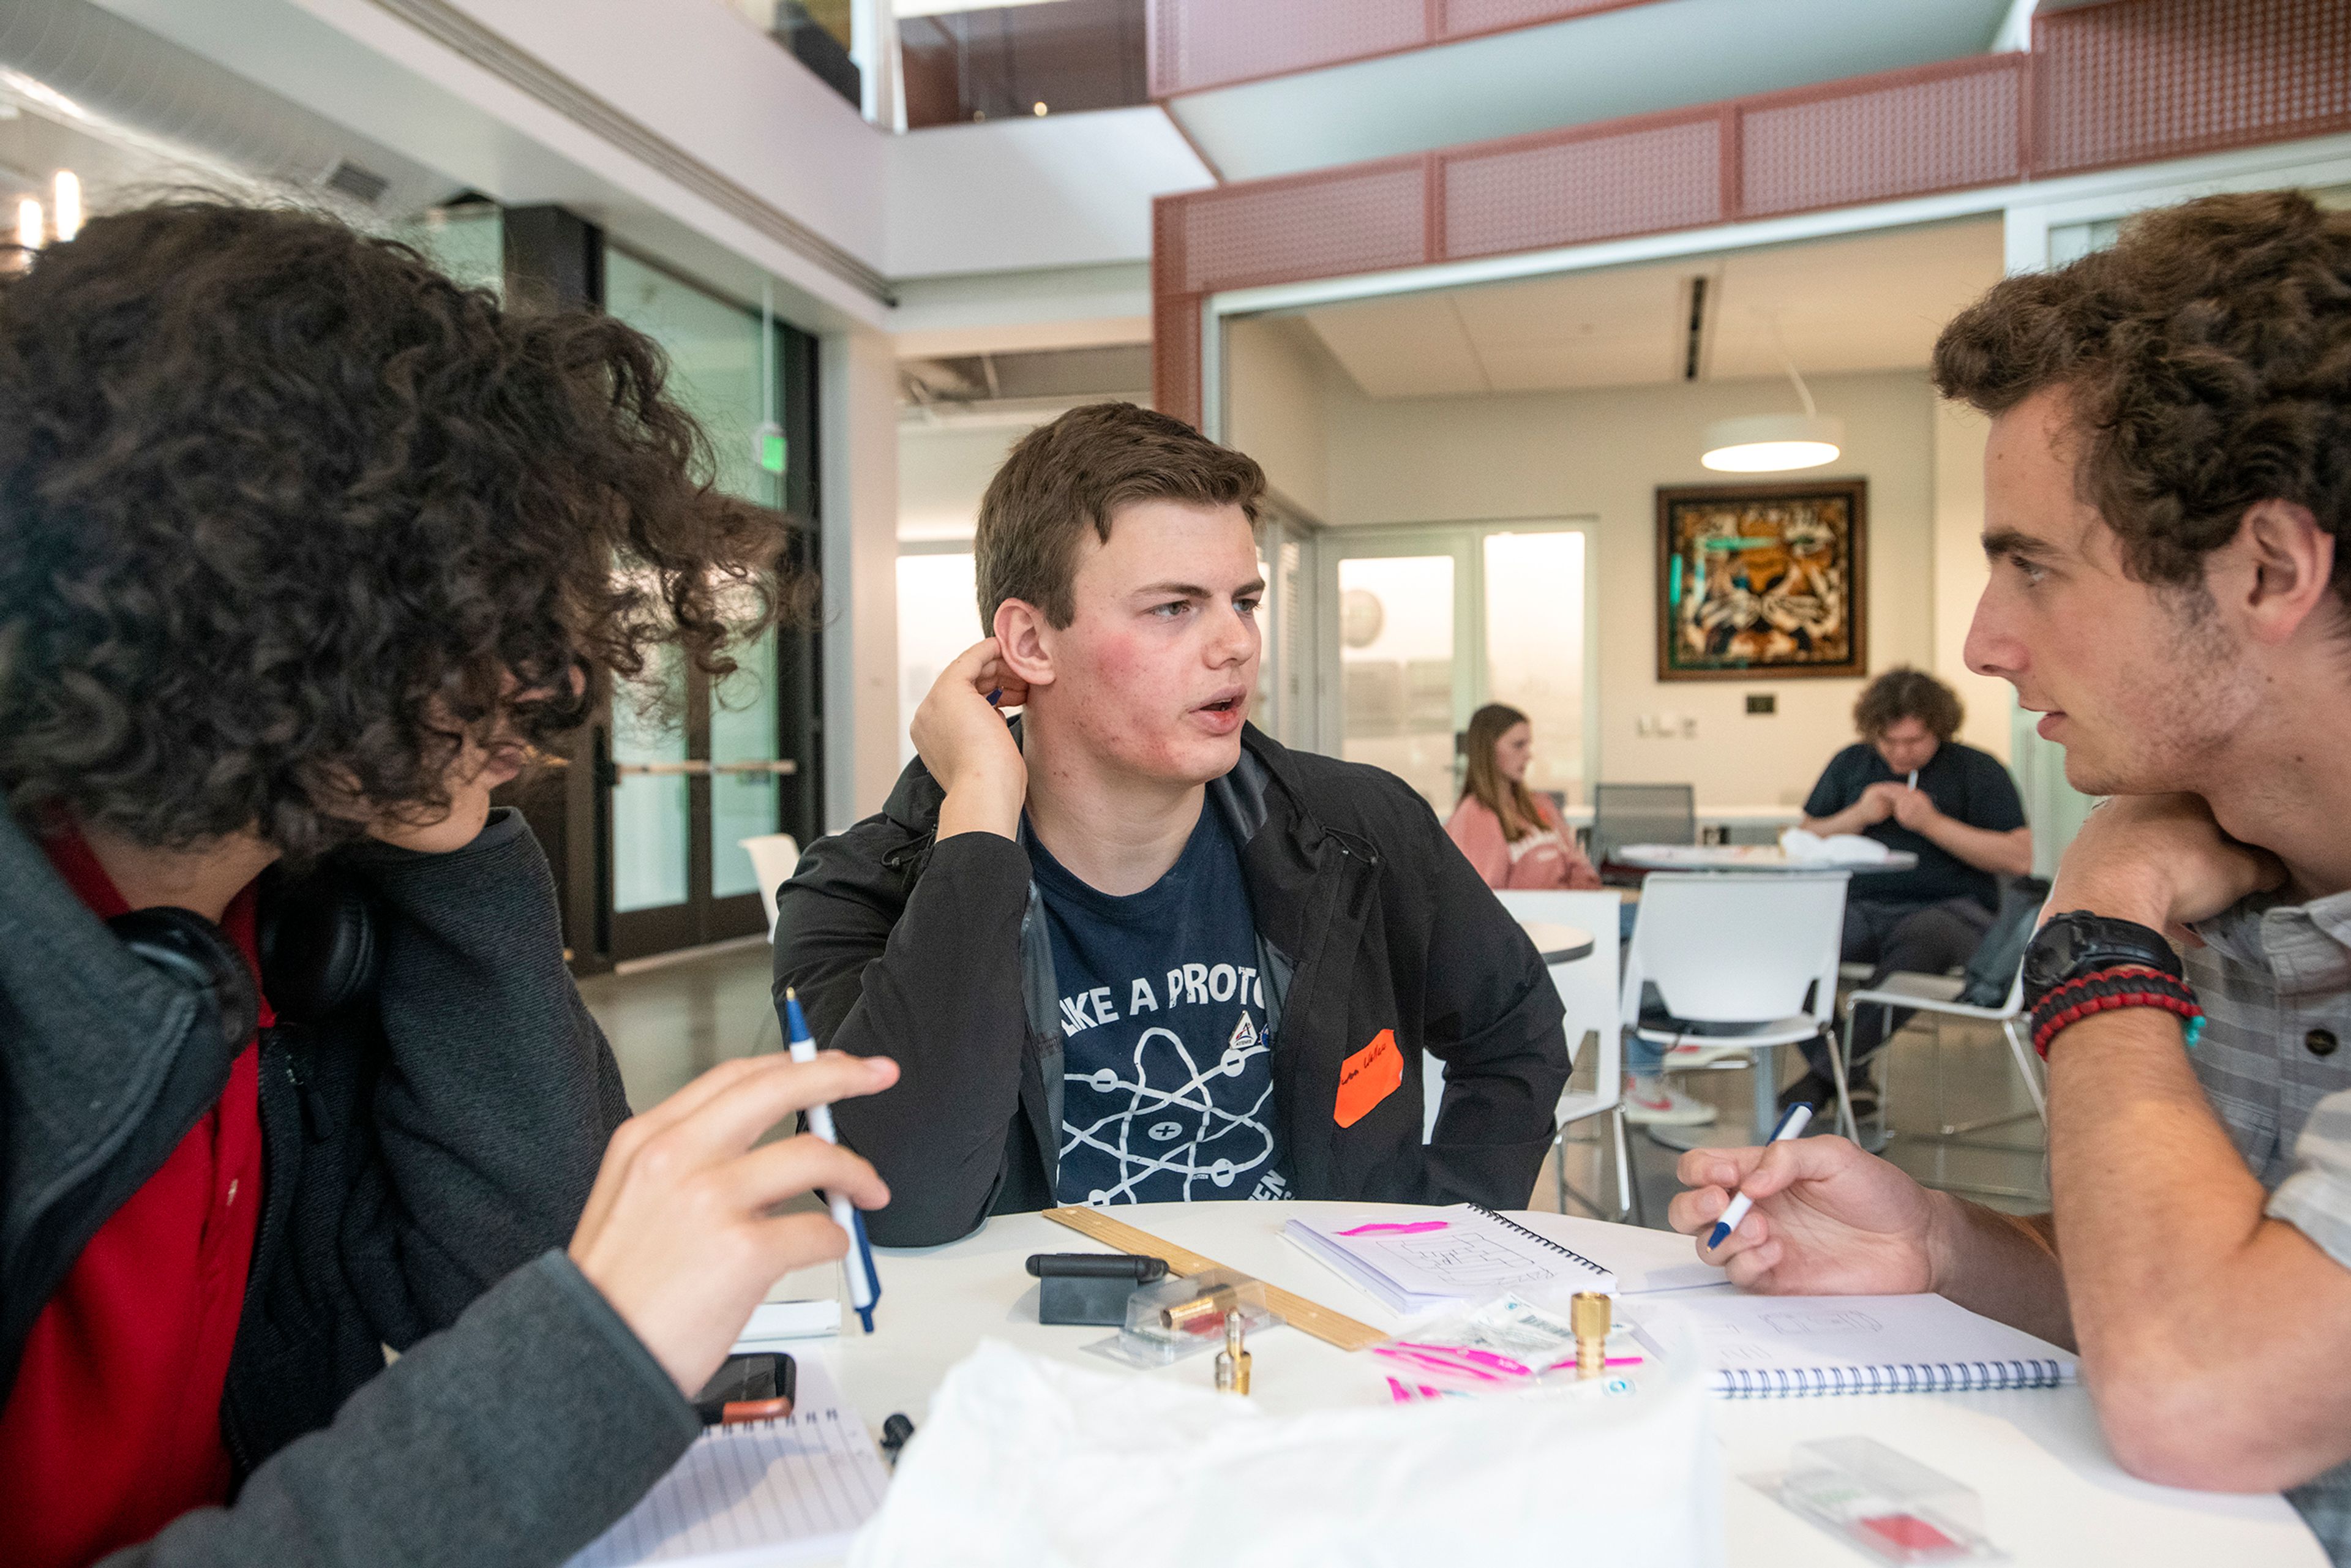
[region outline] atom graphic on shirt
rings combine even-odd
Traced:
[[[1090,1206],[1139,1201],[1138,1186],[1162,1172],[1181,1176],[1187,1201],[1197,1181],[1223,1190],[1269,1160],[1274,1145],[1270,1130],[1259,1118],[1271,1093],[1270,1084],[1245,1113],[1215,1105],[1208,1089],[1215,1078],[1240,1076],[1249,1061],[1270,1050],[1245,1014],[1230,1042],[1215,1058],[1202,1066],[1180,1037],[1162,1025],[1144,1030],[1135,1040],[1132,1082],[1109,1067],[1065,1078],[1105,1095],[1126,1092],[1127,1104],[1082,1128],[1066,1124],[1062,1158],[1081,1146],[1097,1150],[1117,1160],[1119,1179],[1113,1186],[1088,1193]]]

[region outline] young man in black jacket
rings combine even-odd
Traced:
[[[736,1061],[632,1119],[609,1051],[565,971],[549,871],[521,820],[488,796],[664,639],[706,669],[725,669],[724,580],[776,588],[777,523],[698,481],[699,434],[663,390],[659,350],[623,326],[589,314],[518,314],[443,279],[410,251],[299,214],[184,203],[92,220],[75,240],[0,266],[0,1560],[16,1568],[89,1563],[559,1563],[603,1530],[667,1469],[700,1429],[689,1403],[776,1277],[846,1246],[824,1215],[769,1218],[772,1204],[820,1185],[872,1207],[887,1196],[864,1162],[805,1136],[754,1149],[768,1126],[813,1103],[883,1088],[887,1062]]]
[[[976,541],[980,614],[993,632],[944,672],[913,721],[918,752],[881,813],[813,846],[779,895],[775,977],[800,989],[819,1037],[850,1053],[895,1056],[904,1081],[888,1098],[840,1107],[841,1134],[890,1180],[894,1202],[871,1227],[876,1241],[917,1246],[967,1235],[989,1215],[1062,1205],[1280,1197],[1523,1206],[1553,1129],[1553,1109],[1569,1071],[1559,998],[1532,946],[1405,784],[1379,769],[1289,751],[1246,724],[1259,660],[1255,516],[1264,480],[1256,463],[1158,413],[1114,402],[1078,409],[1022,439],[988,488]],[[1446,1062],[1447,1087],[1430,1143],[1423,1143],[1422,1055]]]

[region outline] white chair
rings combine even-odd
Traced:
[[[791,876],[799,857],[799,847],[792,834],[778,832],[741,839],[738,842],[751,859],[767,919],[768,936],[772,943],[778,918],[777,893],[781,883]]]
[[[1571,1124],[1603,1114],[1610,1115],[1616,1169],[1618,1218],[1637,1207],[1638,1195],[1621,1114],[1622,1066],[1615,991],[1619,953],[1619,897],[1612,891],[1510,891],[1498,892],[1497,898],[1517,920],[1547,922],[1578,927],[1589,933],[1594,946],[1587,956],[1548,967],[1565,1009],[1564,1030],[1572,1061],[1581,1062],[1584,1042],[1596,1039],[1594,1090],[1563,1092],[1555,1113],[1554,1165],[1562,1212],[1571,1193],[1597,1215],[1604,1208],[1566,1184],[1563,1168],[1563,1135]],[[1432,1055],[1424,1057],[1425,1143],[1432,1133],[1443,1092],[1445,1065]]]
[[[1646,881],[1619,996],[1623,1027],[1643,1040],[1669,1047],[1687,1040],[1734,1044],[1752,1050],[1756,1135],[1767,1136],[1777,1117],[1776,1047],[1831,1032],[1835,1014],[1837,977],[1847,873],[1652,873]],[[1643,988],[1654,985],[1674,1019],[1715,1026],[1700,1036],[1640,1025]]]
[[[1838,1131],[1856,1143],[1860,1141],[1846,1082],[1843,1041],[1852,1040],[1854,1012],[1861,1006],[1875,1004],[1890,1015],[1896,1008],[1928,1014],[1938,1019],[1937,1044],[1939,1054],[1941,1018],[1954,1018],[1997,1025],[2045,1134],[2047,1120],[2045,1092],[2027,1041],[2021,962],[2003,1002],[1997,1008],[1969,1005],[1955,999],[1964,983],[1962,977],[1896,971],[1877,988],[1855,991],[1845,999],[1843,1035],[1831,1037],[1831,1072],[1838,1092]],[[1938,1141],[1947,1143],[1957,1137],[2022,1119],[2027,1113],[2015,1113],[1961,1124],[1941,1125]],[[1945,1189],[1998,1197],[2036,1198],[2046,1195],[2014,1187],[1942,1182]],[[1886,1096],[1880,1092],[1879,1132],[1884,1135]]]

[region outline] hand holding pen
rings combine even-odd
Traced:
[[[689,1400],[709,1381],[760,1301],[785,1272],[842,1256],[850,1241],[826,1213],[775,1214],[776,1206],[817,1188],[863,1209],[886,1205],[889,1190],[866,1160],[810,1134],[761,1145],[769,1128],[811,1107],[887,1089],[899,1076],[893,1061],[827,1052],[808,1062],[771,1054],[725,1061],[614,1132],[567,1253]]]
[[[853,1306],[867,1334],[873,1332],[873,1311],[882,1291],[862,1216],[846,1193],[835,1190],[827,1196],[831,1218],[851,1241],[845,1262]],[[786,988],[784,1002],[789,1038],[789,1050],[793,1061],[813,1064],[820,1059],[794,988]],[[829,1103],[819,1102],[804,1108],[810,1133],[825,1143],[838,1146],[839,1142]]]
[[[1904,1172],[1840,1136],[1788,1138],[1761,1146],[1694,1149],[1679,1157],[1675,1175],[1687,1189],[1673,1197],[1668,1212],[1671,1228],[1698,1239],[1699,1259],[1724,1269],[1730,1282],[1745,1289],[1777,1294],[1906,1294],[1936,1289],[1938,1259],[1959,1206],[1944,1195],[1928,1192]],[[1706,1245],[1743,1196],[1749,1209],[1717,1246]]]

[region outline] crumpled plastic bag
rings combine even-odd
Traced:
[[[1890,860],[1893,852],[1877,841],[1855,834],[1840,834],[1823,837],[1800,827],[1790,827],[1781,834],[1780,846],[1790,862],[1811,864],[1834,865],[1879,864]]]
[[[855,1541],[850,1568],[907,1568],[948,1563],[981,1568],[1300,1568],[1319,1564],[1447,1568],[1524,1559],[1708,1568],[1721,1562],[1719,1464],[1694,1348],[1643,1378],[1635,1393],[1549,1392],[1271,1416],[1249,1399],[1149,1377],[1091,1372],[988,1341],[950,1371],[903,1458],[883,1508]]]

